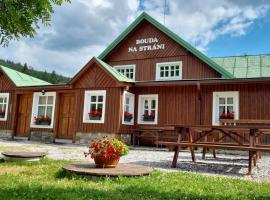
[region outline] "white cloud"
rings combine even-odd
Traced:
[[[30,65],[36,68],[49,71],[54,70],[60,73],[71,76],[83,66],[92,56],[96,56],[136,18],[143,9],[163,24],[164,0],[117,0],[113,1],[107,0],[102,1],[98,0],[89,1],[85,0],[73,0],[71,4],[66,4],[55,9],[55,14],[53,15],[51,27],[43,27],[38,31],[38,35],[33,39],[23,39],[18,42],[11,41],[9,48],[0,48],[0,58],[5,59],[9,59],[18,62],[26,62]],[[168,4],[166,19],[166,25],[175,32],[201,50],[207,52],[207,47],[209,43],[222,35],[237,36],[245,35],[247,31],[257,19],[263,18],[269,9],[269,1],[261,0],[256,1],[250,0],[188,0],[167,0]]]

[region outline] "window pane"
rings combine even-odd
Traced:
[[[130,100],[129,97],[126,97],[126,101],[125,104],[129,104]]]
[[[222,113],[226,113],[225,108],[225,106],[219,106],[219,115],[220,117]]]
[[[148,109],[148,100],[145,100],[145,105],[144,103],[145,107],[144,105],[145,109]]]
[[[154,109],[156,108],[156,100],[152,100],[151,104],[151,108]]]
[[[169,70],[169,66],[165,66],[165,70],[168,71]]]
[[[225,98],[221,97],[223,98],[219,98],[219,104],[225,104]]]
[[[171,71],[171,77],[172,77],[176,76],[174,75],[174,71]]]
[[[4,118],[5,117],[6,105],[7,104],[0,104],[0,118]]]
[[[5,104],[0,104],[0,112],[3,112],[5,110],[4,105]]]
[[[233,104],[233,99],[234,98],[231,97],[227,98],[227,104]]]
[[[179,70],[179,66],[177,64],[175,67],[176,70]]]
[[[229,113],[233,112],[233,106],[228,106],[227,109],[227,113]]]
[[[92,111],[96,110],[96,104],[90,104],[90,111]]]
[[[47,106],[47,111],[46,116],[52,118],[52,111],[53,107],[51,106]]]
[[[165,73],[165,77],[168,77],[169,75],[169,71],[166,71]]]
[[[127,104],[125,107],[125,112],[131,112],[129,110],[129,106]]]
[[[46,102],[47,96],[39,96],[39,100],[38,104],[46,104]]]
[[[98,102],[103,102],[103,96],[98,96]]]
[[[4,98],[2,96],[0,99],[0,103],[3,103],[4,102]]]
[[[48,96],[48,100],[47,104],[48,104],[52,105],[53,103],[53,96]]]
[[[91,96],[91,102],[96,102],[97,100],[97,96]]]
[[[164,72],[162,70],[160,73],[160,77],[164,77]]]
[[[175,75],[178,76],[179,76],[180,72],[179,74],[179,70],[176,70]]]
[[[7,101],[7,98],[4,98],[4,103],[8,102]]]
[[[131,73],[129,78],[132,79],[134,78],[133,73]]]
[[[38,111],[37,116],[40,117],[40,116],[45,115],[46,106],[38,106]]]
[[[169,70],[174,71],[175,66],[171,66],[171,69]]]
[[[102,112],[103,108],[103,104],[98,104],[98,111],[101,112]]]

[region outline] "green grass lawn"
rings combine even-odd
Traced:
[[[248,181],[218,177],[207,176],[191,173],[164,173],[156,171],[150,176],[133,178],[128,178],[122,177],[114,179],[98,178],[86,179],[66,173],[61,170],[61,166],[69,162],[67,161],[54,161],[46,159],[42,161],[33,163],[8,163],[4,162],[0,163],[0,200],[11,199],[67,199],[125,199],[129,200],[134,199],[221,199],[270,199],[270,184],[262,183],[257,183]]]

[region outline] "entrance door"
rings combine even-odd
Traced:
[[[75,132],[75,95],[71,93],[66,93],[68,94],[62,94],[60,95],[59,112],[59,121],[57,138],[60,139],[72,139]]]
[[[30,94],[22,94],[24,95],[20,95],[18,99],[19,99],[19,103],[18,110],[17,119],[16,136],[24,137],[28,137],[30,133],[30,127],[32,103],[32,95]]]

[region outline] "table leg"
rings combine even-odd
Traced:
[[[194,149],[194,147],[190,147],[191,155],[193,163],[194,162],[196,162],[195,154]],[[192,134],[190,129],[185,130],[188,132],[189,136],[189,142],[192,143],[193,143],[193,139]]]
[[[253,174],[252,169],[253,165],[252,164],[254,163],[252,163],[254,155],[254,152],[253,151],[249,151],[249,160],[248,171],[247,175],[252,175]]]
[[[217,149],[213,148],[213,158],[216,158],[216,150]]]
[[[204,146],[202,153],[202,159],[205,160],[206,150],[206,148]]]
[[[135,134],[136,134],[134,131],[133,136],[133,147],[135,147],[135,142],[136,138]]]
[[[179,154],[179,148],[177,145],[175,148],[175,151],[173,159],[171,168],[176,168],[178,158]]]

